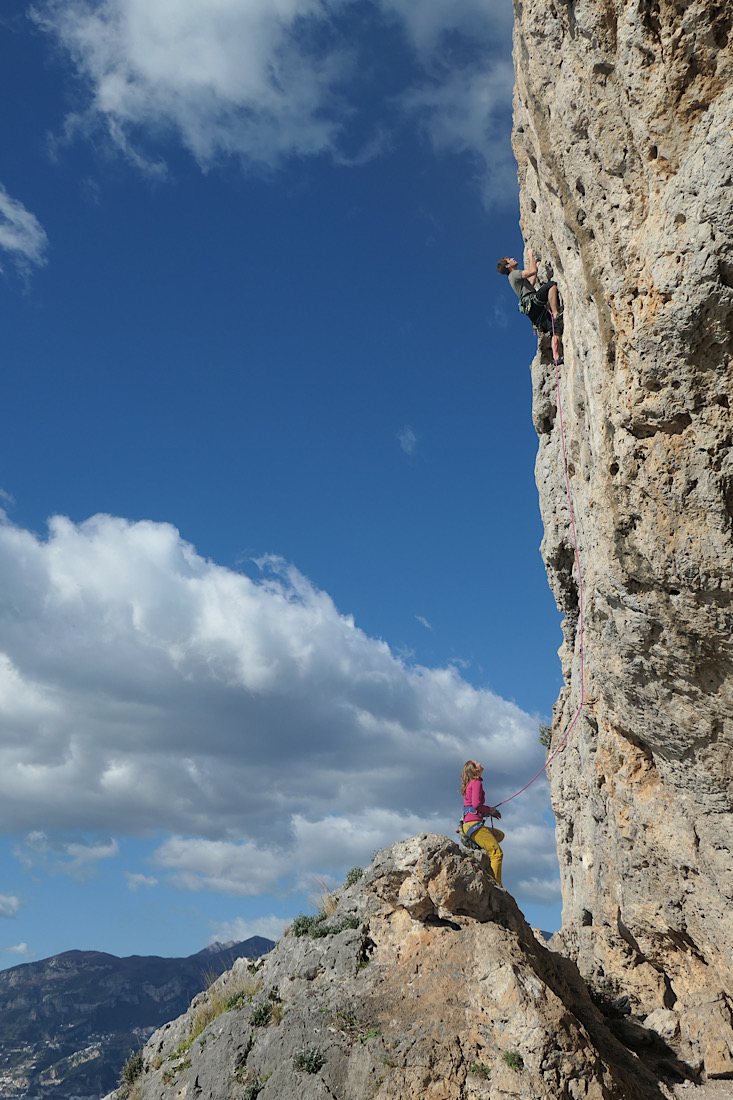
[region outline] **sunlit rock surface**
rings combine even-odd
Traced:
[[[486,864],[442,835],[422,834],[381,851],[359,882],[340,891],[320,931],[342,929],[320,937],[287,934],[256,968],[242,959],[206,993],[197,997],[188,1013],[155,1033],[145,1047],[143,1072],[134,1085],[136,1100],[171,1100],[174,1096],[207,1100],[252,1095],[283,1100],[330,1098],[345,1100],[487,1100],[504,1096],[537,1100],[584,1097],[593,1100],[653,1100],[668,1095],[648,1070],[649,1058],[641,1062],[616,1039],[592,1001],[573,964],[551,952],[535,938],[509,894],[496,885]]]

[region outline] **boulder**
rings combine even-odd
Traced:
[[[442,835],[422,834],[379,852],[358,883],[335,894],[329,914],[315,929],[319,936],[286,933],[271,953],[254,965],[241,960],[193,1003],[188,1013],[155,1033],[144,1048],[144,1071],[133,1087],[136,1100],[221,1100],[239,1096],[286,1100],[456,1100],[497,1098],[619,1100],[660,1100],[670,1094],[638,1058],[613,1036],[573,964],[540,944],[509,894],[496,884],[485,861]]]

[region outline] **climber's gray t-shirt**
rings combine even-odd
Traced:
[[[528,279],[523,278],[519,269],[515,269],[509,273],[508,278],[512,288],[521,300],[525,295],[534,293],[535,289],[532,283]]]

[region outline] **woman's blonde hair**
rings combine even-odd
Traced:
[[[461,778],[461,796],[465,796],[465,792],[469,782],[480,777],[480,769],[475,761],[469,760],[463,766]]]

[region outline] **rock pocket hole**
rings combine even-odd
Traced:
[[[372,955],[376,947],[376,944],[368,935],[364,940],[358,963],[358,969],[360,970],[366,967],[370,963]]]
[[[453,921],[433,915],[429,915],[424,919],[424,924],[430,927],[438,927],[449,928],[455,931],[461,931],[461,925]]]
[[[720,281],[726,286],[733,289],[733,265],[725,261],[719,261],[719,273]]]

